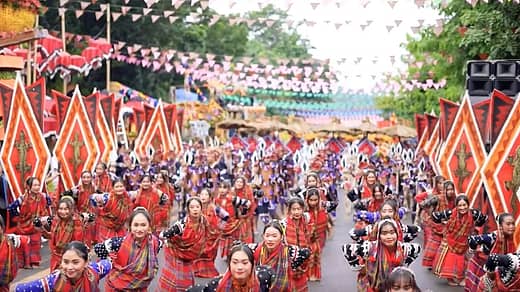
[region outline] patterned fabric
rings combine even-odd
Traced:
[[[100,208],[97,219],[98,227],[97,242],[101,242],[109,238],[124,234],[126,222],[130,214],[132,206],[132,203],[129,196],[125,191],[122,195],[118,195],[113,192],[108,195],[107,200],[103,207]]]
[[[311,257],[308,262],[308,276],[313,280],[321,280],[321,253],[323,248],[324,248],[328,230],[328,215],[324,209],[320,208],[321,202],[318,202],[318,208],[309,211],[311,225],[310,223],[310,239],[309,246],[312,251]]]
[[[94,183],[96,190],[100,192],[107,193],[111,192],[112,188],[112,182],[110,176],[109,177],[108,173],[104,173],[100,176],[98,176],[94,178]]]
[[[451,280],[458,282],[462,281],[464,278],[466,267],[466,263],[465,254],[455,253],[445,240],[443,240],[440,245],[432,265],[434,274],[439,277]]]
[[[51,199],[47,194],[41,193],[35,193],[30,192],[21,196],[7,207],[13,215],[16,214],[20,217],[19,218],[17,229],[17,234],[28,235],[35,233],[40,233],[35,229],[33,224],[33,220],[38,217],[49,216],[50,214]],[[19,207],[19,213],[17,210]]]
[[[8,236],[4,234],[0,239],[0,258],[2,259],[0,262],[0,287],[8,287],[9,283],[15,279],[18,271],[18,266],[16,254],[16,247],[14,243]]]
[[[520,255],[516,254],[490,254],[484,266],[484,270],[487,272],[491,272],[495,271],[495,284],[496,288],[493,290],[482,289],[482,291],[500,291],[498,292],[507,291],[513,291],[517,292],[520,291]],[[488,281],[483,281],[488,276],[486,275],[481,279],[481,283]]]
[[[152,218],[152,229],[157,231],[156,227],[161,225],[160,216],[158,216],[158,211],[160,210],[162,193],[153,188],[147,189],[146,190],[141,188],[138,192],[134,204],[134,208],[139,207],[144,207],[150,214]]]
[[[465,282],[464,291],[471,292],[475,291],[479,291],[478,288],[480,281],[480,279],[485,273],[483,266],[485,264],[485,260],[477,254],[474,254],[470,261],[468,262],[467,269],[465,275]]]
[[[51,259],[50,271],[55,270],[59,268],[64,249],[67,244],[72,241],[82,241],[84,233],[83,227],[83,223],[78,215],[73,215],[70,219],[63,220],[58,217],[54,217],[51,228],[51,239],[49,242],[49,246],[52,254]]]
[[[262,243],[255,249],[255,262],[261,265],[265,265],[271,267],[274,271],[275,278],[273,283],[271,287],[272,291],[292,291],[291,278],[291,269],[289,266],[290,255],[289,254],[289,246],[287,246],[282,243],[279,244],[273,251],[269,252],[266,246]]]
[[[196,277],[207,278],[213,278],[219,275],[214,263],[218,253],[219,239],[211,241],[206,241],[206,245],[202,254],[194,263],[194,272]],[[217,235],[220,237],[219,227],[219,223],[221,220],[216,214],[216,209],[215,205],[211,204],[204,208],[203,212],[206,217],[208,222],[213,230],[217,231]]]
[[[96,263],[90,263],[88,267],[85,269],[83,274],[80,279],[73,284],[58,270],[54,271],[46,277],[25,283],[17,284],[15,288],[15,292],[22,292],[26,291],[37,292],[65,291],[82,292],[96,292],[100,291],[99,286],[99,280],[106,276],[110,272],[112,265],[109,260],[103,260]]]
[[[240,284],[232,278],[230,270],[228,270],[223,276],[219,283],[218,287],[216,289],[217,292],[260,292],[260,284],[254,272],[250,276],[247,282],[243,284]]]
[[[310,217],[305,216],[306,214],[299,219],[297,221],[290,217],[288,217],[281,223],[285,225],[286,231],[286,243],[289,245],[294,245],[300,248],[311,248],[310,239],[310,233],[309,226],[313,223],[310,221]],[[292,272],[292,278],[294,282],[294,287],[293,288],[297,291],[306,291],[307,287],[308,274],[308,268],[307,263],[305,263]]]
[[[89,212],[91,211],[91,207],[89,202],[90,196],[91,194],[95,193],[95,188],[93,184],[86,185],[82,184],[81,184],[77,190],[77,203],[76,205],[78,212]]]
[[[138,243],[132,234],[128,234],[123,241],[115,259],[113,268],[107,279],[105,287],[106,291],[115,290],[145,290],[153,279],[159,269],[157,256],[160,246],[158,238],[153,235],[148,235],[138,246]]]
[[[435,234],[431,234],[428,240],[425,245],[422,262],[422,265],[426,267],[432,267],[433,265],[433,261],[438,251],[440,245],[442,241],[442,236]]]
[[[171,258],[171,260],[167,260],[165,266],[163,266],[161,274],[159,280],[159,291],[166,291],[171,292],[184,291],[190,286],[194,285],[195,281],[191,262],[185,261],[175,258]],[[169,258],[167,252],[165,257]],[[166,253],[168,250],[166,248]]]

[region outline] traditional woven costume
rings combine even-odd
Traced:
[[[310,227],[314,223],[309,219],[311,218],[304,215],[300,218],[296,220],[288,216],[282,223],[285,227],[286,233],[286,242],[288,245],[292,245],[296,246],[300,248],[310,248],[311,246],[310,236],[311,232]],[[305,263],[296,269],[297,270],[292,271],[293,291],[298,292],[303,292],[308,291],[308,265]]]
[[[251,274],[249,279],[244,283],[240,283],[232,278],[231,272],[228,269],[225,274],[221,277],[216,278],[212,280],[205,285],[204,286],[200,285],[193,286],[186,290],[188,292],[258,292],[279,291],[283,290],[273,290],[269,288],[271,285],[273,272],[271,268],[266,266],[258,266]]]
[[[56,270],[44,278],[25,283],[17,284],[15,288],[15,292],[22,292],[26,291],[37,292],[67,291],[76,292],[96,292],[101,291],[99,287],[99,281],[109,273],[112,267],[111,261],[105,260],[101,260],[100,262],[90,264],[85,269],[81,277],[73,283],[59,270]]]
[[[432,213],[432,220],[437,223],[447,220],[445,231],[443,238],[433,262],[433,268],[434,274],[442,278],[458,282],[462,281],[465,276],[466,264],[465,255],[468,249],[468,238],[471,234],[475,226],[482,226],[487,220],[487,216],[483,215],[480,211],[473,209],[469,210],[464,214],[459,214],[458,210],[456,209]]]
[[[221,222],[229,219],[229,214],[223,214],[224,220],[219,215],[222,211],[220,207],[215,206],[212,202],[203,207],[203,213],[207,220],[210,226],[218,235],[218,239],[213,241],[206,241],[206,245],[203,252],[199,258],[194,262],[194,273],[196,277],[207,278],[213,278],[218,276],[219,274],[215,266],[215,260],[217,256],[218,252],[219,243],[220,235],[220,230]]]
[[[133,204],[127,192],[123,192],[122,194],[117,194],[113,191],[108,194],[106,193],[101,195],[103,199],[103,206],[98,206],[96,201],[93,196],[97,196],[98,194],[91,196],[91,204],[95,207],[99,207],[98,212],[98,216],[96,220],[97,226],[96,242],[102,242],[113,237],[121,237],[125,235],[127,230],[126,226],[126,222],[131,212]]]
[[[94,250],[98,256],[103,259],[107,258],[111,252],[116,254],[113,257],[113,266],[105,282],[104,290],[108,292],[119,291],[147,291],[148,287],[155,276],[159,268],[157,255],[161,246],[158,238],[153,235],[148,235],[140,242],[130,233],[123,237],[118,237],[106,240],[107,241],[95,245]]]
[[[327,234],[329,230],[329,217],[326,209],[323,208],[321,199],[320,197],[317,206],[313,208],[309,207],[308,213],[310,217],[310,222],[312,222],[309,227],[310,235],[310,242],[309,242],[312,253],[308,262],[308,273],[309,279],[314,280],[321,280],[321,255],[327,238]],[[307,206],[309,206],[308,201],[307,202]]]
[[[517,254],[490,254],[484,266],[485,273],[495,273],[493,280],[486,274],[482,277],[479,284],[478,291],[487,292],[520,292],[520,256]]]
[[[164,226],[164,222],[165,218],[164,213],[161,213],[161,208],[168,203],[168,195],[156,189],[151,187],[147,189],[144,189],[141,187],[138,192],[134,202],[134,208],[140,207],[144,207],[149,212],[152,219],[152,230],[155,231],[160,230],[156,227],[160,226]]]
[[[24,266],[35,265],[39,265],[41,261],[40,248],[41,250],[41,231],[35,229],[33,222],[35,218],[51,215],[50,207],[51,205],[51,198],[46,194],[38,192],[39,193],[27,192],[25,195],[21,196],[7,207],[13,217],[17,215],[19,219],[15,234],[28,235],[30,240],[26,248],[19,250],[18,255],[19,264]]]
[[[4,234],[0,239],[0,259],[2,259],[0,262],[0,292],[9,292],[9,285],[16,277],[18,270],[18,266],[16,252],[16,248],[18,248],[20,244],[20,239],[16,240],[17,236]]]
[[[49,242],[49,246],[51,253],[50,266],[50,270],[53,271],[59,268],[61,263],[61,259],[63,254],[64,249],[67,245],[69,243],[73,241],[82,241],[84,234],[83,222],[80,217],[76,213],[69,218],[63,220],[57,216],[53,218],[51,222],[48,222],[51,228],[51,237]]]
[[[479,235],[473,235],[468,238],[469,248],[474,251],[478,246],[482,246],[482,251],[475,252],[468,264],[466,272],[465,285],[465,291],[471,292],[472,291],[480,291],[478,289],[481,277],[485,274],[484,268],[487,258],[490,253],[501,254],[513,253],[516,249],[512,238],[506,238],[500,230],[491,233]]]

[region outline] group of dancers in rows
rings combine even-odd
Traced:
[[[98,164],[94,173],[84,172],[77,187],[50,195],[40,192],[40,181],[36,178],[26,179],[26,192],[8,206],[10,215],[16,219],[15,234],[6,234],[4,221],[0,219],[0,291],[7,291],[19,268],[32,268],[40,264],[41,236],[48,238],[51,255],[51,273],[42,279],[14,285],[11,289],[17,291],[100,291],[100,279],[105,278],[104,291],[146,291],[159,270],[158,253],[164,248],[165,260],[158,278],[158,291],[308,291],[308,281],[321,281],[321,255],[334,222],[334,213],[338,204],[337,191],[342,171],[337,154],[327,149],[319,149],[310,162],[310,171],[302,173],[294,162],[292,153],[274,141],[273,147],[259,156],[258,152],[238,151],[228,146],[206,149],[198,142],[182,156],[161,155],[140,157],[138,166],[127,153],[122,152],[115,165]],[[435,275],[448,279],[449,285],[463,285],[467,291],[513,291],[520,286],[520,257],[516,255],[513,242],[514,220],[510,214],[501,214],[497,219],[498,230],[488,234],[475,234],[475,228],[484,225],[489,218],[476,209],[469,209],[469,199],[463,195],[455,196],[453,184],[437,176],[431,183],[434,187],[416,195],[420,225],[407,225],[400,220],[410,210],[403,209],[404,187],[393,184],[392,173],[378,168],[382,165],[375,161],[348,194],[355,210],[356,225],[350,233],[353,241],[342,246],[343,255],[350,266],[358,272],[358,291],[420,291],[413,272],[406,267],[423,253],[423,265],[432,269]],[[219,254],[227,260],[228,270],[221,276],[215,266],[215,260]],[[424,233],[424,246],[411,242],[420,232]],[[212,279],[204,285],[195,285],[195,277]],[[173,224],[169,224],[173,208],[178,216]],[[408,171],[420,186],[418,174]],[[263,222],[263,230],[257,231],[258,219]],[[255,244],[255,233],[260,235],[260,241]]]
[[[358,291],[420,291],[412,271],[406,268],[423,252],[422,265],[439,277],[447,280],[449,286],[463,286],[465,291],[520,291],[520,256],[515,253],[516,249],[513,240],[515,229],[515,219],[509,212],[497,216],[497,230],[490,233],[479,234],[480,227],[487,223],[488,217],[478,210],[469,208],[470,204],[468,197],[463,194],[456,195],[454,185],[451,181],[447,181],[441,176],[429,176],[412,166],[401,165],[401,173],[406,172],[406,178],[411,177],[419,192],[412,195],[417,203],[415,210],[418,225],[406,225],[401,221],[408,210],[401,206],[407,196],[402,190],[410,191],[416,188],[402,188],[411,181],[401,177],[401,186],[390,186],[381,183],[377,175],[386,173],[377,168],[382,166],[376,163],[374,170],[368,170],[360,182],[347,193],[347,197],[353,202],[355,226],[349,233],[354,242],[344,244],[342,248],[345,258],[353,270],[358,272]],[[397,268],[408,272],[397,285],[390,273]],[[424,232],[423,246],[411,242],[420,232]],[[382,180],[387,181],[387,177]]]
[[[172,161],[140,156],[139,165],[135,165],[129,156],[123,153],[119,163],[107,166],[102,163],[98,164],[93,175],[89,172],[82,173],[78,186],[54,196],[41,192],[40,181],[33,177],[26,180],[26,192],[8,206],[8,211],[16,223],[15,234],[6,234],[3,219],[0,255],[8,260],[0,262],[0,291],[6,291],[20,268],[33,268],[40,265],[41,236],[49,239],[51,273],[42,279],[14,285],[11,289],[17,291],[99,291],[100,279],[105,278],[104,291],[146,291],[159,270],[158,253],[163,248],[165,261],[158,279],[158,291],[308,291],[308,281],[319,281],[321,277],[321,254],[333,221],[330,215],[337,207],[337,196],[331,192],[336,187],[322,182],[321,177],[336,184],[339,165],[334,153],[322,148],[312,160],[316,172],[296,175],[289,150],[282,147],[273,147],[259,159],[244,159],[243,152],[232,151],[226,146],[219,149],[205,149],[196,145],[189,153]],[[214,266],[218,251],[228,264],[228,270],[222,276]],[[195,284],[195,277],[214,279],[202,286]],[[177,218],[173,224],[169,225],[172,209],[176,209]],[[262,232],[257,232],[258,218],[265,222]],[[299,179],[304,182],[299,189],[294,189]],[[260,234],[260,241],[255,243],[255,234]],[[94,253],[98,261],[92,263]]]

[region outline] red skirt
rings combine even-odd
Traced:
[[[26,266],[30,266],[31,263],[30,258],[30,246],[29,248],[30,236],[28,235],[24,235],[20,237],[21,240],[20,247],[16,248],[16,254],[18,266],[20,268],[22,268]]]
[[[485,273],[483,266],[487,260],[480,256],[480,254],[474,254],[468,264],[466,273],[465,286],[464,290],[469,292],[478,291],[482,291],[478,289],[480,283],[480,279]]]
[[[433,261],[438,252],[442,239],[442,236],[435,233],[431,233],[428,237],[428,241],[424,241],[426,242],[423,255],[422,264],[425,267],[432,267],[433,265]]]
[[[220,275],[219,274],[219,273],[215,267],[215,259],[202,258],[195,261],[193,265],[194,274],[196,277],[205,278],[214,278]]]
[[[61,263],[61,261],[62,255],[58,255],[54,253],[51,254],[50,263],[50,271],[54,271],[58,269],[60,267]]]
[[[321,251],[319,248],[315,249],[311,248],[312,252],[308,261],[308,272],[307,274],[309,279],[313,281],[320,280],[321,280]],[[315,244],[313,246],[314,248],[319,242]]]
[[[433,262],[433,266],[434,274],[441,278],[444,278],[449,280],[453,280],[457,282],[461,282],[465,278],[466,262],[465,254],[458,254],[450,251],[447,243],[443,241],[439,247],[439,250]]]
[[[304,276],[296,277],[292,276],[293,284],[293,291],[296,292],[307,292],[308,290],[308,279],[307,275],[302,275]]]
[[[166,265],[163,267],[161,275],[159,279],[159,289],[156,291],[177,292],[182,292],[186,291],[189,287],[195,284],[194,274],[193,272],[192,263],[188,261],[183,261],[176,258],[166,259]]]
[[[32,265],[39,265],[41,261],[41,256],[40,252],[41,248],[41,232],[37,232],[26,236],[29,240],[24,242],[23,239],[20,248],[17,249],[17,258],[19,267],[22,267]]]
[[[100,222],[98,222],[96,226],[97,226],[96,242],[99,243],[111,238],[116,237],[122,237],[126,235],[127,231],[125,227],[124,226],[117,230],[106,227],[105,225]]]
[[[232,246],[234,240],[236,240],[236,238],[230,237],[224,237],[220,240],[219,245],[219,249],[222,249],[221,255],[223,258],[227,258],[228,255]]]

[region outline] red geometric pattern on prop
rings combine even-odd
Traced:
[[[100,153],[97,140],[88,117],[79,89],[76,87],[75,91],[64,119],[62,128],[54,150],[55,155],[62,167],[62,178],[65,189],[69,189],[77,184],[81,174],[84,170],[92,171],[96,164]]]
[[[109,163],[110,153],[115,149],[116,145],[112,134],[113,132],[109,126],[105,115],[103,107],[99,103],[99,110],[96,123],[97,133],[96,133],[99,149],[100,157],[100,161],[105,163]],[[107,113],[110,115],[112,113]]]
[[[439,168],[436,162],[436,159],[437,149],[440,143],[440,133],[441,123],[437,122],[435,126],[431,136],[425,144],[423,150],[424,148],[424,152],[429,158],[430,163],[436,173],[439,173]]]
[[[520,217],[520,213],[519,209],[520,203],[517,192],[519,187],[520,167],[520,111],[520,100],[517,99],[501,131],[482,168],[481,175],[493,208],[496,215],[505,212],[511,212],[519,223]]]
[[[168,124],[165,117],[163,110],[163,105],[160,101],[150,119],[149,125],[146,125],[146,129],[144,133],[136,146],[136,154],[140,156],[145,155],[149,155],[148,149],[152,148],[154,152],[161,151],[163,153],[167,153],[174,150],[173,144],[171,140],[170,133],[168,129]]]
[[[472,203],[476,196],[482,183],[480,172],[482,166],[486,158],[485,148],[481,138],[477,123],[473,113],[470,101],[467,94],[460,107],[454,122],[454,125],[448,135],[447,139],[440,152],[439,166],[442,172],[446,177],[454,182],[457,193],[465,193]]]
[[[424,148],[429,139],[429,137],[427,133],[428,131],[428,126],[426,125],[421,136],[420,137],[418,141],[418,145],[417,145],[415,154],[416,156],[422,151],[424,151]]]
[[[37,177],[40,181],[44,180],[50,158],[50,154],[27,95],[21,78],[18,76],[16,81],[11,103],[9,118],[5,132],[3,148],[0,151],[0,160],[3,166],[11,191],[14,200],[24,192],[25,181],[28,177],[33,176]]]

